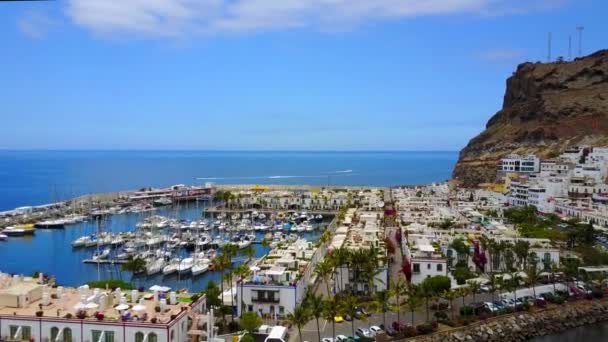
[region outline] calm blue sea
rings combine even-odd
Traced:
[[[366,185],[383,186],[428,183],[448,179],[457,157],[457,152],[197,152],[192,151],[158,152],[96,151],[92,152],[38,151],[19,152],[13,151],[0,151],[0,211],[22,206],[42,204],[66,199],[85,193],[116,191],[151,186],[161,187],[177,184],[200,184],[205,182],[228,183],[344,185]],[[209,272],[196,278],[158,275],[131,279],[131,275],[114,266],[83,264],[81,260],[92,257],[93,249],[72,249],[70,242],[80,236],[93,233],[97,230],[94,223],[86,222],[68,227],[64,230],[37,230],[36,236],[27,238],[12,238],[0,243],[0,271],[27,275],[40,271],[56,277],[60,284],[76,286],[95,279],[120,278],[133,281],[139,286],[149,286],[160,283],[176,288],[203,289],[209,280],[218,281],[219,273]],[[143,217],[139,214],[113,215],[106,224],[106,230],[115,232],[135,230],[135,223]],[[204,208],[192,203],[176,210],[167,210],[158,214],[185,219],[200,218]],[[311,240],[318,238],[319,231],[305,235]],[[262,246],[256,245],[258,256],[266,253]]]
[[[457,152],[217,152],[193,151],[0,151],[0,211],[22,206],[41,204],[62,200],[86,193],[115,191],[133,189],[149,186],[168,186],[176,184],[200,184],[206,182],[224,183],[354,185],[388,186],[426,183],[448,179],[458,156]]]

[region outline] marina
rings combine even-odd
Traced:
[[[93,280],[113,278],[131,281],[138,285],[150,286],[161,282],[175,288],[187,288],[193,291],[198,291],[205,287],[209,280],[219,281],[219,273],[213,272],[211,264],[216,252],[229,243],[237,244],[239,254],[232,261],[239,263],[246,261],[247,247],[251,246],[254,257],[260,257],[280,241],[295,240],[301,236],[315,242],[324,227],[331,219],[330,215],[322,222],[311,216],[315,227],[299,218],[291,224],[286,221],[285,226],[274,221],[270,222],[270,213],[263,214],[253,211],[243,215],[220,213],[203,217],[205,211],[204,202],[193,201],[182,204],[160,207],[153,211],[112,213],[101,217],[84,219],[66,225],[61,229],[51,229],[52,223],[63,221],[58,219],[39,227],[29,226],[17,226],[3,230],[6,237],[1,243],[2,272],[29,275],[39,271],[54,277],[63,285],[74,286]],[[135,274],[122,270],[130,258],[142,258],[146,263],[145,269]],[[256,214],[252,222],[251,214]]]

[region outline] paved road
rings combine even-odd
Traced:
[[[382,313],[374,313],[363,320],[354,319],[354,330],[360,327],[368,327],[372,325],[379,325],[384,324]],[[316,320],[312,319],[302,330],[303,341],[314,342],[318,341]],[[349,336],[353,335],[353,322],[335,323],[336,335],[344,335]],[[328,337],[332,337],[332,324],[320,318],[319,323],[319,329],[321,332],[321,338]],[[427,319],[426,309],[424,303],[414,314],[414,325],[425,323]],[[465,297],[465,304],[477,301],[491,301],[491,294],[477,294],[474,301],[472,296]],[[399,315],[400,321],[409,324],[412,322],[412,314],[404,307],[402,312]],[[394,321],[398,321],[398,315],[394,312],[386,312],[386,325],[390,325]],[[454,314],[458,316],[460,307],[462,306],[462,298],[457,298],[454,302]],[[290,333],[290,342],[298,342],[299,340],[297,329],[293,327]],[[434,311],[429,310],[429,318],[433,318]],[[447,310],[448,315],[451,315],[451,311]],[[497,293],[494,298],[498,298]]]

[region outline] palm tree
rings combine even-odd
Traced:
[[[466,287],[462,287],[457,289],[457,296],[462,298],[462,305],[464,308],[465,304],[465,297],[469,295],[471,292],[470,288]]]
[[[509,287],[513,292],[513,299],[516,300],[517,298],[516,293],[517,289],[519,286],[520,277],[518,273],[519,272],[512,272],[511,275],[511,279],[509,283],[510,284]]]
[[[318,277],[322,278],[326,285],[327,295],[331,297],[332,293],[329,286],[330,280],[330,276],[333,274],[334,270],[332,263],[330,259],[327,258],[317,263],[314,272]]]
[[[526,270],[526,281],[528,285],[532,286],[534,299],[536,299],[536,293],[535,289],[536,285],[537,284],[540,277],[538,269],[536,265],[530,265]]]
[[[494,294],[496,293],[496,292],[499,286],[499,278],[496,277],[495,274],[491,274],[489,278],[489,280],[488,284],[490,288],[490,292],[492,300],[493,302],[495,298]]]
[[[441,294],[441,297],[449,301],[450,305],[451,313],[451,319],[454,320],[454,307],[453,303],[454,299],[458,296],[458,292],[454,290],[450,289],[445,291]]]
[[[137,257],[129,257],[128,261],[121,266],[121,269],[124,271],[130,272],[133,274],[141,273],[145,271],[146,271],[146,262],[143,258]]]
[[[348,295],[341,298],[340,303],[341,309],[342,307],[343,312],[351,316],[352,320],[351,319],[352,336],[356,335],[354,327],[355,319],[356,314],[359,307],[359,298],[353,295]]]
[[[396,308],[398,321],[400,321],[400,315],[402,304],[401,298],[405,293],[407,288],[407,284],[403,280],[401,277],[396,280],[391,279],[389,285],[389,293],[391,298],[395,298],[396,302],[395,306]]]
[[[513,247],[513,251],[517,257],[521,266],[525,269],[527,268],[527,259],[529,254],[530,244],[528,241],[522,240],[517,240],[514,245]]]
[[[426,283],[422,283],[421,285],[417,287],[417,292],[418,296],[422,299],[424,299],[426,311],[426,316],[427,323],[430,319],[430,317],[429,302],[434,298],[434,294],[429,287],[423,285]]]
[[[231,243],[227,244],[223,247],[223,254],[226,256],[227,260],[226,268],[229,270],[228,276],[228,280],[230,285],[230,291],[231,303],[233,309],[234,307],[234,299],[232,282],[233,272],[233,268],[232,259],[238,252],[238,248],[236,244]],[[234,321],[234,310],[232,310],[232,321]]]
[[[251,273],[251,272],[248,266],[244,264],[240,264],[234,271],[235,275],[239,278],[239,281],[241,285],[241,289],[239,299],[240,303],[239,304],[240,311],[239,309],[240,316],[242,316],[242,307],[244,306],[243,295],[243,291],[244,281]]]
[[[301,332],[301,328],[305,326],[310,320],[310,315],[307,309],[303,305],[299,305],[295,308],[293,313],[287,313],[287,321],[297,327],[300,341],[303,341]]]
[[[323,302],[324,310],[322,315],[325,320],[332,322],[332,337],[335,341],[336,332],[335,334],[335,317],[341,314],[341,308],[338,301],[335,297],[329,297]]]
[[[310,314],[315,318],[316,322],[319,342],[321,341],[319,319],[323,314],[324,307],[324,303],[322,297],[312,294],[307,297],[306,303],[305,302]]]
[[[556,291],[556,272],[557,274],[560,270],[559,266],[554,262],[552,262],[550,267],[551,277],[551,281],[553,285],[553,292],[555,295]]]
[[[250,262],[255,256],[255,248],[253,244],[251,244],[249,245],[243,249],[243,254],[248,258],[248,262]]]
[[[372,306],[375,312],[382,313],[383,319],[383,325],[386,326],[386,313],[389,309],[389,303],[391,296],[389,291],[385,290],[383,291],[379,291],[375,293],[373,303],[372,301]]]
[[[405,301],[405,303],[411,313],[411,325],[414,326],[414,317],[415,313],[418,309],[422,303],[420,295],[420,289],[414,285],[410,285],[408,288],[407,293],[407,298]]]
[[[471,293],[473,297],[473,302],[477,301],[476,300],[476,294],[480,291],[481,287],[481,285],[479,282],[475,281],[471,281],[470,283],[469,281],[469,288]]]
[[[223,308],[224,304],[223,300],[224,286],[224,273],[228,263],[226,256],[222,254],[213,259],[212,263],[214,271],[219,271],[220,273],[220,286],[222,299],[221,301],[221,305]]]

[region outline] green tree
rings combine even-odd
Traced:
[[[121,268],[123,271],[130,272],[134,274],[142,273],[146,271],[146,262],[143,258],[137,257],[129,257],[129,258],[126,263],[122,264]]]
[[[522,240],[517,240],[514,245],[513,247],[513,251],[517,257],[519,261],[520,265],[524,269],[528,268],[527,267],[527,260],[529,253],[530,248],[530,244],[528,241]]]
[[[215,282],[211,279],[207,284],[207,285],[206,289],[202,292],[205,294],[206,298],[206,302],[207,306],[212,307],[216,307],[218,308],[222,306],[222,301],[221,303],[220,297],[221,293]]]
[[[299,305],[295,308],[293,313],[287,313],[287,321],[297,327],[300,341],[303,341],[301,332],[301,328],[305,326],[310,320],[310,315],[306,307]]]
[[[473,298],[473,302],[476,302],[476,294],[479,293],[479,292],[481,288],[481,283],[477,281],[472,281],[468,283],[469,285],[470,293],[472,294]]]
[[[372,307],[374,312],[382,313],[383,321],[384,326],[386,326],[386,313],[390,308],[389,304],[391,297],[390,292],[386,290],[382,291],[377,291],[374,296],[374,299],[372,303]]]
[[[448,301],[450,304],[451,316],[451,320],[454,320],[454,307],[453,302],[456,298],[458,296],[458,292],[454,290],[448,289],[441,294],[441,297]]]
[[[407,290],[407,285],[402,278],[398,278],[395,280],[391,279],[389,283],[389,293],[391,298],[395,298],[395,306],[397,314],[398,321],[400,321],[400,314],[402,310],[402,303],[403,305],[402,299],[405,294]]]
[[[409,285],[407,292],[407,296],[405,302],[406,305],[411,314],[411,325],[414,326],[414,317],[415,313],[419,308],[421,306],[422,302],[420,295],[420,290],[414,285]]]
[[[324,304],[322,296],[319,296],[312,294],[307,297],[305,304],[311,316],[315,318],[317,327],[318,338],[320,342],[321,340],[320,329],[319,318],[321,318],[323,314],[324,308]]]
[[[352,318],[351,324],[352,332],[352,336],[356,335],[355,334],[355,330],[354,326],[356,313],[359,306],[359,301],[358,297],[351,295],[346,295],[348,296],[341,297],[340,300],[340,305],[344,313],[349,314]]]
[[[322,315],[327,321],[331,321],[332,325],[332,338],[335,340],[336,335],[335,330],[335,317],[341,314],[341,308],[338,300],[334,297],[328,297],[328,299],[324,300],[324,310]]]
[[[240,287],[241,288],[239,299],[239,313],[241,313],[241,317],[244,310],[244,306],[245,304],[243,300],[243,289],[245,280],[250,274],[251,276],[251,272],[249,268],[246,264],[242,264],[235,268],[234,273],[239,279]]]
[[[251,244],[249,245],[243,249],[243,254],[248,258],[248,262],[250,262],[255,256],[255,248],[253,244]]]
[[[239,321],[241,327],[250,333],[254,333],[261,326],[263,322],[262,319],[257,313],[253,312],[245,312],[241,317]]]
[[[332,293],[330,290],[330,278],[334,271],[331,259],[326,258],[317,263],[314,272],[319,278],[323,279],[326,285],[327,295],[331,297]]]

